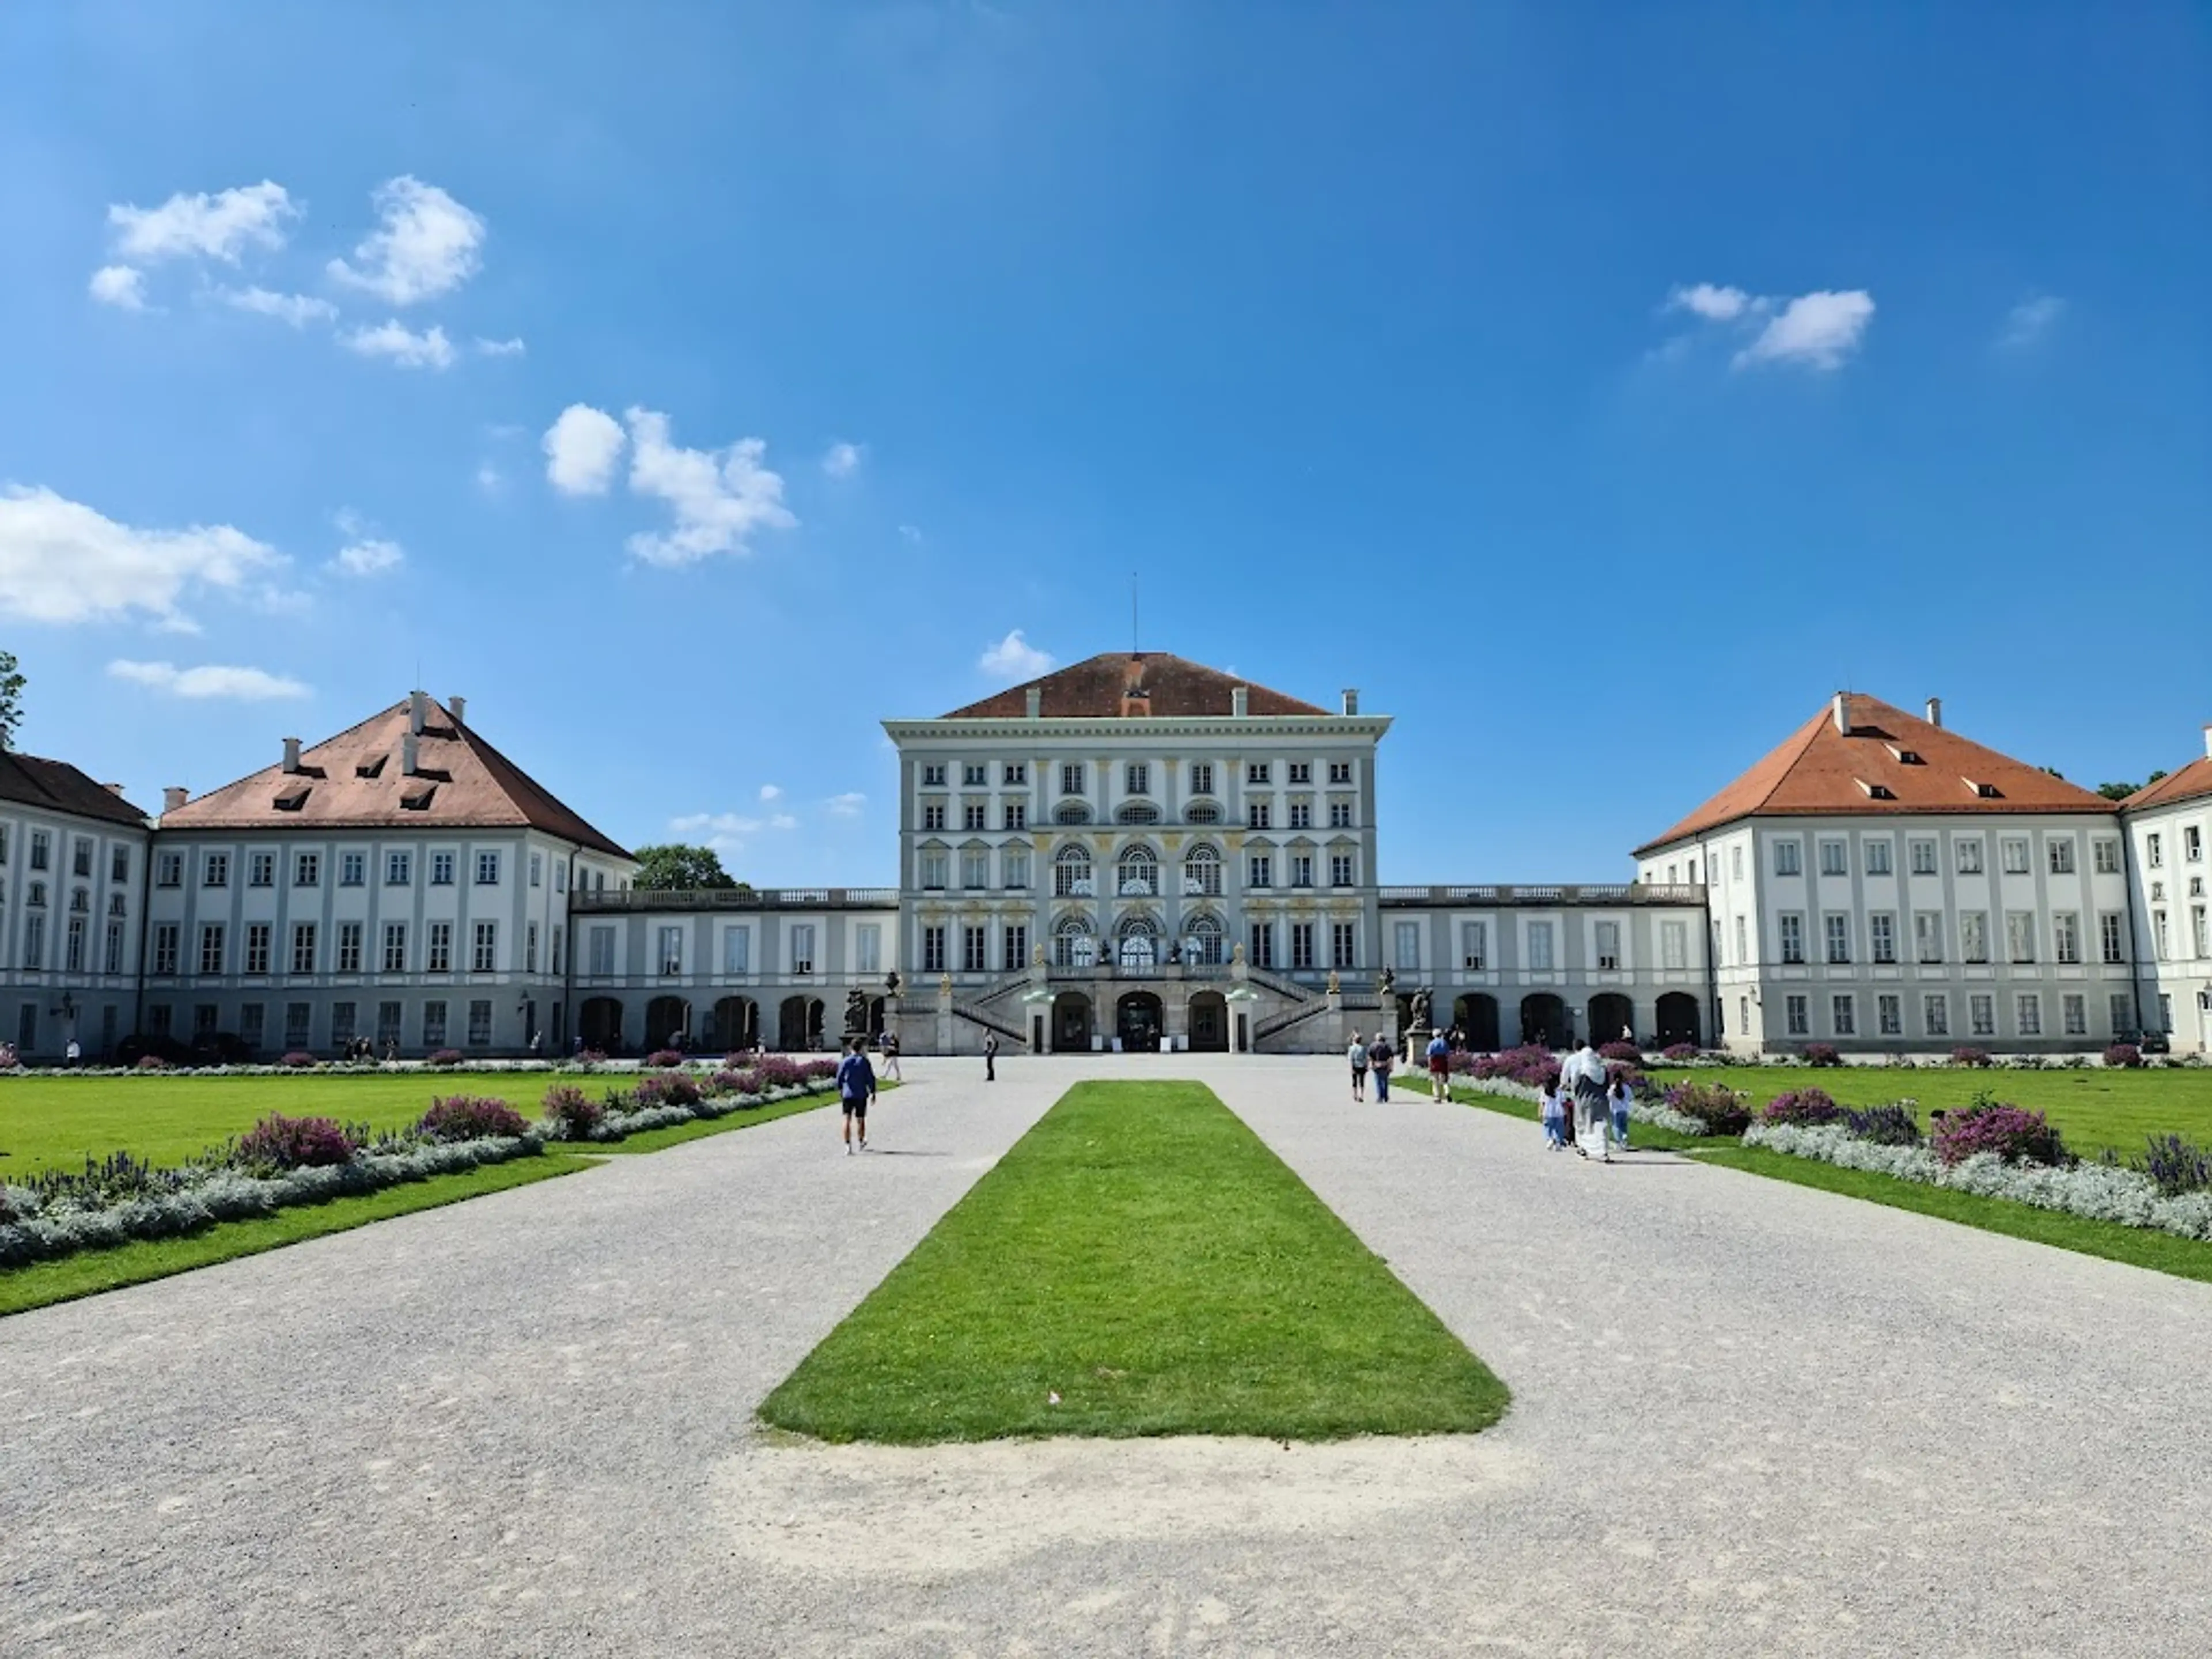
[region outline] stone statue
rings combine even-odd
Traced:
[[[1233,945],[1231,954],[1231,963],[1237,964],[1242,964],[1246,961],[1245,945],[1240,941]]]
[[[844,1014],[844,1030],[847,1036],[860,1035],[866,1031],[868,1022],[868,1011],[866,995],[858,987],[848,991]]]
[[[1384,996],[1391,995],[1395,987],[1395,971],[1387,966],[1382,969],[1378,981],[1378,992]]]
[[[1334,995],[1340,994],[1340,988],[1338,973],[1333,969],[1328,975],[1326,986],[1327,994]]]
[[[887,974],[884,983],[887,994],[895,998],[899,993],[902,982],[899,974],[895,970]]]
[[[952,990],[952,981],[948,971],[941,974],[938,987],[941,996],[949,998]]]
[[[1418,1030],[1430,1030],[1432,1003],[1430,992],[1425,988],[1417,991],[1413,994],[1411,1006],[1412,1027]]]
[[[1031,957],[1031,965],[1040,967],[1045,965],[1046,962],[1045,948],[1041,942],[1033,946]]]

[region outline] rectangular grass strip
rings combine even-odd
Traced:
[[[763,1404],[766,1423],[833,1442],[931,1443],[1031,1436],[1249,1435],[1296,1440],[1480,1431],[1503,1414],[1508,1390],[1328,1208],[1202,1085],[1091,1082],[1073,1087]]]

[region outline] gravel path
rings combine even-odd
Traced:
[[[77,1654],[1051,1654],[1862,1653],[2195,1655],[2212,1620],[2212,1289],[1656,1154],[1602,1170],[1541,1149],[1534,1126],[1418,1099],[1351,1109],[1334,1061],[1182,1057],[1011,1061],[986,1091],[972,1062],[909,1060],[914,1085],[884,1102],[872,1157],[839,1157],[830,1115],[807,1115],[106,1297],[0,1321],[0,1653]],[[780,1443],[750,1426],[750,1409],[1078,1075],[1201,1076],[1516,1390],[1506,1422],[1477,1438],[1286,1449],[1254,1442],[1081,1443],[896,1450]]]

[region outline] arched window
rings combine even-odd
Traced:
[[[1216,805],[1209,802],[1198,802],[1188,805],[1185,813],[1186,821],[1192,823],[1206,824],[1218,824],[1221,820],[1220,808]]]
[[[1210,915],[1200,915],[1189,921],[1188,934],[1187,959],[1194,963],[1218,966],[1224,960],[1224,927],[1218,918]]]
[[[1149,847],[1139,843],[1126,848],[1121,855],[1118,869],[1116,892],[1121,897],[1157,896],[1159,890],[1157,856]]]
[[[1160,814],[1157,806],[1150,802],[1133,801],[1123,805],[1116,811],[1116,822],[1124,824],[1153,824],[1160,822]]]
[[[1060,897],[1089,897],[1093,896],[1092,865],[1089,851],[1079,846],[1070,846],[1062,848],[1054,860],[1054,894]]]
[[[1158,957],[1158,930],[1157,923],[1149,916],[1133,915],[1122,920],[1118,930],[1118,959],[1120,966],[1125,969],[1149,969],[1157,964]]]
[[[1091,812],[1088,804],[1079,800],[1063,801],[1055,810],[1054,818],[1057,823],[1064,824],[1083,824],[1091,822]]]
[[[1089,918],[1080,914],[1063,915],[1054,925],[1053,933],[1053,959],[1054,965],[1064,968],[1087,968],[1094,965],[1096,959],[1096,937]]]
[[[1182,890],[1185,896],[1218,896],[1222,890],[1222,865],[1218,850],[1209,845],[1201,844],[1191,849],[1183,861]]]

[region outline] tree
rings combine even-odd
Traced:
[[[11,653],[0,650],[0,751],[12,748],[15,732],[21,716],[21,700],[27,681],[18,670],[17,659]]]
[[[2165,769],[2153,769],[2142,785],[2122,782],[2108,782],[2099,785],[2095,793],[2108,799],[2121,800],[2166,777],[2168,774]]]
[[[635,852],[641,867],[634,883],[637,889],[651,890],[677,890],[699,889],[732,889],[739,886],[724,870],[717,854],[709,847],[678,843],[641,848]]]

